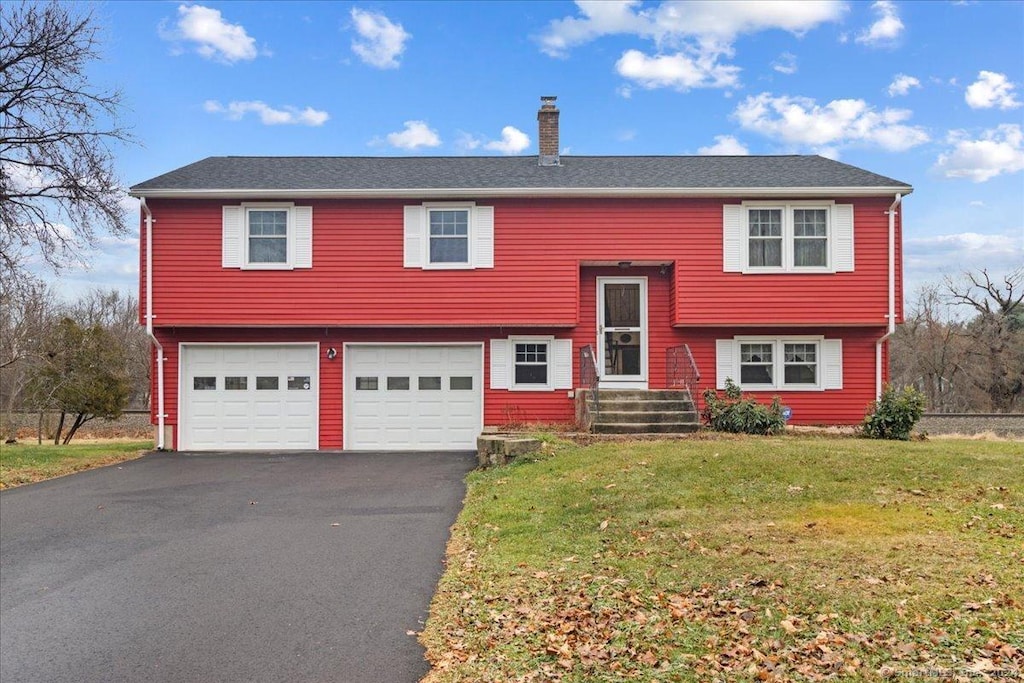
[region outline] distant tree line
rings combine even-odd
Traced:
[[[913,386],[925,394],[929,412],[1024,412],[1024,266],[1002,277],[994,276],[985,269],[964,273],[960,278],[946,278],[942,283],[921,287],[906,312],[904,324],[898,327],[891,344],[892,383],[896,386]]]
[[[83,424],[97,417],[115,419],[128,407],[148,408],[150,389],[149,339],[138,321],[138,301],[115,290],[89,292],[73,302],[63,302],[46,284],[34,283],[0,292],[0,408],[6,413],[13,411],[39,411],[41,425],[43,413],[59,413],[59,421],[53,436],[55,443],[68,443]],[[5,440],[14,434],[2,434]]]

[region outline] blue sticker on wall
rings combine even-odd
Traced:
[[[782,416],[785,421],[790,421],[793,412],[791,407],[787,406],[783,406],[782,411]]]

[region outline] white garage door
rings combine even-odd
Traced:
[[[345,397],[345,448],[355,450],[473,450],[482,428],[482,345],[392,345],[360,346],[353,345],[346,348]]]
[[[317,345],[271,345],[183,345],[182,351],[181,423],[179,448],[183,450],[249,450],[316,449],[318,445]]]

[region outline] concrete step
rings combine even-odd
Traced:
[[[696,411],[628,411],[606,410],[603,405],[600,411],[594,415],[594,424],[601,424],[614,423],[627,424],[700,423]]]
[[[686,390],[645,390],[639,389],[621,390],[599,389],[600,401],[609,400],[679,400],[690,399],[690,392]],[[580,392],[589,399],[591,392],[589,389],[585,389]]]
[[[600,398],[599,407],[601,412],[682,412],[695,411],[695,406],[691,400],[609,400]],[[593,410],[595,403],[589,399],[587,407]]]
[[[594,433],[607,434],[674,434],[691,433],[699,430],[700,425],[695,423],[670,423],[648,424],[620,423],[594,423],[591,428]]]

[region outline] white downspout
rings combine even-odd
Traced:
[[[880,398],[883,390],[882,348],[885,341],[895,333],[895,223],[897,208],[901,205],[902,195],[897,193],[893,202],[887,211],[888,219],[888,295],[887,332],[876,341],[876,400]]]
[[[145,197],[141,197],[140,205],[145,214],[146,252],[146,306],[145,311],[146,331],[156,349],[157,357],[157,407],[158,429],[156,444],[157,450],[165,450],[165,425],[164,356],[163,348],[153,331],[153,320],[155,316],[152,312],[153,304],[152,285],[153,279],[152,256],[152,228],[154,221]]]

